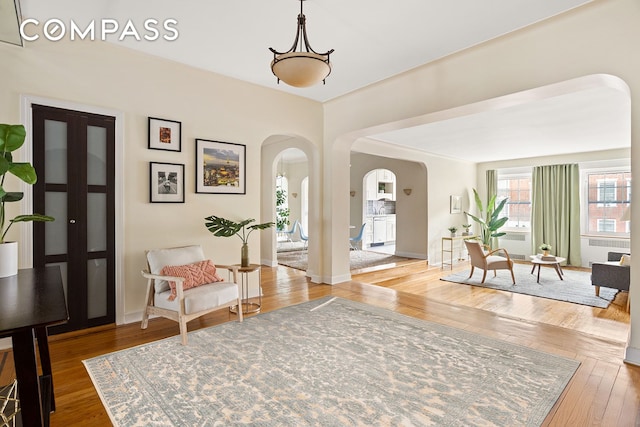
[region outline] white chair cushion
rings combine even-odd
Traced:
[[[217,282],[190,289],[184,292],[184,302],[185,314],[190,314],[222,306],[229,305],[238,299],[238,285],[232,282]],[[171,293],[169,290],[154,295],[154,306],[176,311],[179,311],[179,305],[180,301],[177,298],[172,301],[168,300]]]
[[[151,274],[160,274],[162,269],[166,266],[176,266],[194,263],[205,260],[205,256],[202,247],[198,245],[184,247],[152,250],[148,251],[147,256],[147,260]],[[154,287],[156,293],[161,293],[170,290],[169,282],[162,280],[155,280]]]

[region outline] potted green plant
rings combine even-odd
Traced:
[[[539,249],[543,252],[543,256],[547,256],[549,255],[549,251],[552,250],[552,246],[551,245],[546,243],[542,243],[539,247]]]
[[[451,237],[455,237],[456,235],[456,231],[457,233],[458,228],[454,226],[452,226],[447,229],[450,231],[451,235]]]
[[[277,187],[276,192],[276,226],[277,230],[282,231],[290,224],[289,218],[290,214],[290,209],[283,206],[287,200],[287,196],[285,191],[281,187]]]
[[[11,219],[6,219],[6,203],[22,201],[24,194],[20,192],[9,192],[4,189],[4,183],[7,174],[11,174],[30,185],[36,184],[37,174],[32,165],[27,162],[14,162],[12,152],[16,151],[24,144],[26,133],[23,125],[0,124],[0,277],[7,277],[17,274],[18,243],[5,241],[8,231],[14,223],[36,221],[54,221],[52,217],[40,214],[18,215]]]
[[[242,240],[241,255],[241,267],[246,267],[250,265],[249,256],[248,239],[251,233],[255,230],[261,230],[269,228],[273,226],[274,222],[269,222],[261,224],[248,225],[256,220],[254,219],[248,219],[238,222],[229,220],[213,215],[210,216],[205,218],[206,222],[205,225],[210,232],[215,236],[222,237],[230,237],[236,235]]]
[[[507,233],[497,231],[508,221],[508,217],[500,217],[500,214],[508,199],[506,198],[500,201],[500,202],[496,207],[495,203],[496,195],[494,195],[487,201],[486,209],[484,208],[476,189],[473,189],[476,205],[478,212],[478,216],[475,216],[467,212],[464,213],[480,225],[480,234],[479,238],[484,246],[487,248],[492,248],[492,238],[500,237]]]
[[[473,224],[463,224],[462,227],[466,230],[461,234],[464,236],[472,235],[471,234],[471,232],[469,231],[472,225]]]

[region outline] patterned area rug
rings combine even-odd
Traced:
[[[361,250],[352,250],[350,253],[350,270],[354,270],[409,260],[410,258],[387,254]],[[308,267],[308,252],[306,250],[302,251],[277,252],[277,259],[279,264],[293,268],[306,271]]]
[[[591,285],[590,273],[582,271],[563,269],[563,280],[560,279],[552,267],[543,266],[540,275],[540,283],[537,283],[537,268],[535,274],[531,274],[532,265],[522,264],[514,264],[514,272],[516,283],[514,286],[508,270],[498,270],[495,278],[492,271],[488,272],[485,283],[481,283],[483,271],[476,268],[472,277],[468,280],[470,269],[442,277],[440,280],[464,284],[529,295],[601,308],[607,308],[616,295],[618,290],[602,287],[599,296],[595,296],[595,287]]]
[[[235,321],[189,333],[189,346],[182,346],[178,336],[86,360],[85,366],[115,426],[203,426],[226,425],[297,426],[315,425],[328,426],[359,425],[540,426],[579,366],[579,362],[367,305],[337,298],[324,298],[247,318],[242,324]]]

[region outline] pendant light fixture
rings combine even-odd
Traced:
[[[278,79],[278,83],[282,81],[291,86],[298,87],[307,87],[315,85],[321,81],[324,83],[326,78],[331,72],[331,67],[329,56],[334,50],[332,49],[324,53],[317,53],[310,47],[306,31],[306,18],[303,12],[303,0],[300,0],[300,13],[297,19],[297,30],[293,45],[287,52],[279,52],[272,48],[268,48],[274,54],[274,58],[271,64],[271,69],[273,73]]]

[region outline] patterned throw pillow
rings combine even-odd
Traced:
[[[196,263],[178,266],[165,266],[161,271],[160,275],[168,276],[181,277],[185,279],[183,283],[183,290],[187,290],[195,287],[214,282],[223,281],[223,279],[216,274],[216,268],[211,260],[205,260]],[[175,281],[168,281],[171,289],[171,294],[168,299],[169,301],[173,301],[177,295]]]

